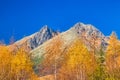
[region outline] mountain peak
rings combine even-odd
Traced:
[[[97,37],[95,38],[99,40],[100,38],[101,42],[101,45],[106,46],[107,45],[106,41],[107,39],[105,35],[99,30],[94,26],[90,24],[86,24],[79,22],[75,24],[70,30],[71,31],[76,35],[78,35],[78,37],[83,37],[89,40],[90,39],[92,39],[92,37]]]
[[[49,29],[48,25],[44,25],[40,30],[45,30]]]
[[[57,32],[53,30],[46,25],[42,27],[39,32],[37,32],[35,36],[29,40],[29,43],[31,46],[30,45],[31,49],[33,49],[42,44],[46,41],[50,39],[56,35],[57,35]]]
[[[100,33],[100,29],[99,31],[97,28],[90,24],[86,24],[79,22],[77,23],[70,29],[73,30],[76,32],[78,32],[76,33],[81,35],[84,31],[88,37],[92,35],[93,34],[97,35],[99,37],[104,37],[104,33],[103,35],[101,31]]]
[[[14,45],[21,47],[25,45],[27,45],[27,47],[31,50],[37,47],[42,44],[46,41],[50,39],[56,35],[58,34],[58,32],[53,30],[50,28],[49,29],[47,25],[46,25],[44,26],[37,32],[33,34],[22,39],[18,41],[13,44]]]
[[[45,33],[49,34],[48,33],[50,34],[54,32],[54,33],[58,33],[57,32],[50,28],[46,25],[44,25],[40,30],[38,33],[44,34],[42,33],[46,34]]]
[[[75,26],[84,26],[85,24],[81,22],[79,22],[74,25]]]
[[[81,22],[76,23],[73,27],[73,28],[77,29],[81,29],[79,28],[84,29],[82,28],[86,29],[90,29],[99,30],[97,28],[90,24],[85,24]]]

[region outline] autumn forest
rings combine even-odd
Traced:
[[[112,33],[109,39],[107,47],[103,48],[102,44],[99,48],[97,47],[96,46],[96,39],[94,38],[90,41],[86,41],[89,42],[89,46],[86,45],[83,39],[78,38],[71,44],[65,48],[64,48],[61,46],[65,44],[64,43],[59,35],[57,38],[53,39],[50,45],[47,45],[45,49],[46,50],[46,54],[42,55],[42,57],[37,59],[32,57],[32,53],[24,47],[18,48],[16,45],[17,49],[16,50],[12,50],[7,46],[3,44],[0,45],[0,80],[120,80],[120,42],[115,34],[116,33]]]

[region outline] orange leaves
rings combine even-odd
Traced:
[[[116,33],[112,33],[110,37],[109,44],[108,48],[107,46],[107,51],[105,52],[109,53],[105,55],[109,55],[120,54],[120,41],[118,40],[116,35],[114,34]]]
[[[32,62],[31,62],[29,57],[28,56],[23,50],[19,50],[16,54],[17,55],[14,55],[11,61],[11,67],[13,71],[14,69],[14,72],[19,73],[21,70],[30,71],[32,70]]]
[[[22,49],[19,50],[15,52],[8,51],[10,50],[5,46],[0,46],[0,80],[22,80],[20,79],[25,80],[37,80],[37,76],[35,75],[33,70],[32,67],[32,63],[28,55],[28,53],[27,53]]]
[[[112,33],[112,35],[110,37],[109,44],[106,51],[106,63],[108,68],[109,66],[109,69],[114,67],[115,68],[119,66],[120,66],[119,64],[118,66],[119,62],[118,64],[117,59],[119,60],[120,56],[120,41],[118,40],[116,35],[114,34],[116,33]]]
[[[106,51],[106,57],[105,55],[106,59],[106,64],[107,70],[109,73],[110,74],[114,75],[115,78],[115,75],[117,79],[117,76],[120,76],[118,73],[119,73],[120,65],[120,61],[119,63],[120,59],[120,41],[118,40],[116,35],[114,34],[116,33],[112,33],[112,35],[110,37],[109,44]],[[117,74],[116,75],[116,73],[117,73]]]
[[[6,46],[0,46],[0,62],[3,61],[5,61],[7,64],[7,60],[10,60],[12,55],[11,54],[7,48]]]
[[[55,69],[59,66],[60,66],[60,60],[62,53],[62,49],[63,43],[60,35],[59,35],[54,38],[53,39],[49,45],[47,45],[45,49],[46,53],[44,56],[44,59],[40,66],[42,66],[42,70],[40,70],[41,72],[39,73],[43,73],[39,75],[51,74],[49,73],[54,73]]]
[[[90,74],[94,71],[96,64],[92,54],[90,53],[86,47],[80,40],[76,40],[68,50],[67,54],[66,52],[66,57],[64,58],[67,58],[63,60],[65,60],[64,64],[60,70],[60,75],[65,74],[63,75],[64,79],[66,76],[66,79],[64,80],[70,80],[68,79],[72,80],[74,79],[81,80],[81,78],[84,80],[88,74]]]
[[[54,57],[59,56],[60,56],[61,50],[63,43],[63,42],[60,35],[59,35],[54,38],[53,39],[51,43],[49,43],[51,44],[46,47],[46,54],[47,52],[46,58],[51,58],[51,56],[54,60]]]
[[[0,80],[7,80],[10,76],[11,72],[9,71],[11,67],[10,64],[10,63],[12,56],[10,52],[9,51],[6,46],[0,46]],[[5,78],[5,76],[6,76],[6,77]]]
[[[95,63],[93,61],[92,53],[90,53],[84,44],[84,43],[81,42],[80,40],[78,40],[73,44],[73,46],[69,49],[69,52],[67,54],[70,55],[69,61],[70,60],[70,62],[67,63],[73,63],[73,65],[77,65],[80,64],[80,65],[83,65],[86,66],[86,68],[89,67],[88,69],[92,70],[91,68],[95,66],[92,66],[92,63]],[[91,65],[92,67],[90,67]],[[94,64],[95,65],[95,64]],[[90,65],[90,66],[89,66]]]

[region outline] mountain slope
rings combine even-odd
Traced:
[[[104,46],[108,45],[107,44],[107,42],[108,38],[104,36],[105,35],[101,33],[103,32],[101,32],[93,26],[88,24],[86,25],[82,23],[78,23],[76,24],[71,28],[68,30],[60,34],[61,37],[64,43],[64,47],[66,44],[66,46],[73,42],[75,39],[79,37],[83,39],[84,38],[90,39],[93,37],[91,36],[95,34],[95,36],[96,38],[101,40],[100,44],[98,45],[102,44]],[[41,51],[44,51],[44,47],[50,44],[53,39],[53,38],[49,40],[42,45],[41,45],[38,47],[32,50],[31,53],[38,55],[41,54]],[[58,36],[54,37],[55,38]]]
[[[48,58],[53,58],[54,56],[55,55],[48,54],[46,50],[46,46],[47,47],[52,44],[54,44],[53,41],[58,39],[58,37],[60,37],[63,43],[61,48],[62,50],[63,51],[68,48],[69,48],[69,47],[75,40],[79,38],[86,44],[89,49],[93,47],[90,46],[94,44],[92,43],[95,43],[97,49],[101,48],[101,44],[104,48],[107,46],[107,42],[108,38],[104,36],[105,35],[101,33],[103,32],[101,32],[93,26],[88,24],[86,25],[82,23],[78,23],[73,26],[73,27],[66,31],[45,42],[45,43],[39,46],[31,51],[32,55],[32,58],[35,63],[36,69],[34,70],[38,71],[39,70],[36,70],[40,68],[38,67],[41,62],[42,59],[44,62],[44,57],[45,59],[46,55],[50,55],[52,56]],[[48,75],[51,74],[50,70],[48,74]],[[51,62],[53,61],[49,61],[49,63]]]
[[[35,33],[20,40],[11,45],[8,46],[13,48],[13,45],[14,46],[20,48],[20,47],[24,47],[24,46],[31,50],[37,47],[42,44],[46,41],[50,39],[59,33],[49,28],[48,27],[46,24],[45,27],[44,25],[42,29],[41,27],[41,30]],[[13,49],[13,50],[14,50],[15,49]]]

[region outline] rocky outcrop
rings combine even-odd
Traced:
[[[26,46],[24,47],[30,50],[31,50],[39,46],[45,42],[53,37],[59,33],[55,31],[47,27],[49,26],[46,25],[44,26],[40,29],[41,30],[29,36],[27,36],[20,40],[11,45],[8,46],[12,48],[13,48],[13,51],[15,47],[16,48],[16,47],[19,48]],[[14,46],[14,47],[13,47],[13,46]]]

